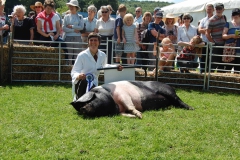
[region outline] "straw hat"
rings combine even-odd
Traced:
[[[78,8],[79,11],[80,9],[78,0],[72,0],[68,3],[65,4],[68,5],[74,6]]]
[[[166,16],[166,18],[175,18],[175,17],[172,13],[168,13]]]
[[[31,5],[30,8],[35,11],[35,6],[39,6],[42,7],[42,11],[44,9],[42,3],[38,1],[34,3],[36,4],[35,5]]]

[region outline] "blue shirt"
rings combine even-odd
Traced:
[[[155,37],[151,34],[151,30],[155,29],[158,33],[158,29],[160,33],[161,34],[165,34],[166,33],[165,29],[164,29],[158,24],[156,24],[152,22],[151,21],[148,25],[148,30],[150,33],[150,43],[156,42],[156,37]]]
[[[233,26],[232,22],[226,22],[225,27],[226,28],[228,28],[228,32],[227,35],[231,34],[235,34],[235,30],[240,30],[240,28],[238,28],[234,26]],[[228,39],[225,41],[225,44],[233,43],[236,39],[232,38]],[[236,47],[240,47],[240,39],[238,38],[237,40]],[[236,52],[239,53],[240,53],[240,49],[236,49]]]
[[[122,41],[122,32],[123,20],[121,16],[119,14],[116,18],[115,22],[114,35],[114,39],[117,40],[118,39],[117,32],[117,27],[121,28],[120,29],[120,38]]]

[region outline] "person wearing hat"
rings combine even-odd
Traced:
[[[152,22],[154,22],[156,13],[160,11],[161,12],[163,12],[160,7],[156,7],[155,9],[154,7],[154,10]],[[162,28],[164,26],[164,22],[161,20],[159,23],[159,24]]]
[[[236,47],[240,47],[240,9],[238,8],[236,8],[232,10],[232,21],[226,23],[225,27],[224,28],[222,36],[225,41],[225,45],[227,44],[234,43],[236,40]],[[235,57],[235,59],[226,63],[232,63],[237,65],[234,65],[234,72],[236,73],[240,71],[240,65],[239,67],[240,61],[240,57]],[[227,65],[225,69],[231,71],[232,67],[232,65]],[[236,52],[236,56],[240,56],[240,49],[236,49],[235,52]],[[239,34],[235,34],[238,33],[239,31]]]
[[[40,40],[40,33],[38,33],[37,28],[37,22],[36,18],[39,13],[43,11],[43,6],[41,2],[37,1],[36,3],[35,1],[35,4],[30,6],[30,7],[35,13],[35,14],[32,18],[34,22],[34,31],[33,29],[34,33],[34,40]],[[35,45],[41,44],[42,43],[34,42]]]
[[[205,9],[206,9],[207,16],[204,18],[200,20],[200,24],[198,26],[198,32],[199,32],[201,37],[205,43],[206,46],[207,42],[209,42],[206,36],[206,26],[208,22],[209,19],[213,16],[214,10],[214,6],[211,4],[207,4]],[[209,57],[207,63],[206,61],[206,57],[208,54],[206,48],[203,48],[202,53],[202,57],[200,59],[201,63],[200,64],[200,73],[201,73],[205,71],[205,73],[207,70],[208,71],[208,67]],[[206,65],[206,71],[204,70]]]
[[[155,14],[155,18],[154,22],[150,22],[148,25],[148,30],[150,33],[150,43],[153,43],[157,41],[157,38],[159,39],[159,43],[161,43],[161,40],[166,37],[165,36],[166,30],[162,28],[160,24],[159,24],[161,20],[162,22],[163,15],[161,11],[159,11]],[[148,47],[148,51],[151,51],[151,53],[149,53],[149,59],[156,59],[156,55],[153,55],[153,45],[149,45]],[[156,65],[156,62],[154,61],[149,61],[149,65]],[[152,67],[148,69],[152,70],[155,69],[153,68],[155,67]],[[157,37],[158,35],[158,30],[160,34],[160,35],[161,36]]]
[[[177,42],[177,26],[173,24],[175,24],[175,17],[172,13],[168,13],[166,16],[165,24],[163,28],[167,31],[166,32],[165,36],[169,38],[172,42],[174,44],[178,43]]]
[[[178,44],[183,42],[184,43],[189,43],[192,38],[197,35],[197,27],[196,27],[193,25],[191,25],[192,16],[188,13],[184,13],[182,19],[183,21],[183,25],[178,27],[178,31],[176,32],[178,32],[177,39]],[[183,73],[184,69],[185,70],[185,73],[189,73],[189,70],[187,69],[185,69],[180,68],[180,72]],[[184,49],[180,46],[178,46],[178,52],[180,52]],[[197,61],[197,57],[198,59],[197,55],[194,61]]]
[[[209,19],[206,28],[206,36],[209,42],[215,43],[214,44],[214,46],[223,46],[224,44],[224,40],[222,37],[222,33],[225,26],[226,22],[225,16],[223,15],[224,9],[224,5],[221,3],[217,3],[215,4],[216,14]],[[217,68],[219,72],[223,72],[224,66],[225,65],[217,64],[213,64],[216,63],[222,63],[222,57],[220,56],[216,56],[212,55],[211,61],[212,59],[211,66],[211,71],[214,72]],[[212,53],[212,54],[219,55],[223,55],[223,48],[213,48]]]
[[[137,25],[141,23],[142,21],[142,8],[141,7],[137,7],[135,10],[136,15],[134,19],[134,24]]]
[[[65,15],[63,23],[63,30],[65,33],[65,42],[74,42],[72,43],[66,43],[67,47],[69,48],[68,51],[68,55],[69,65],[70,65],[74,64],[74,60],[75,60],[78,53],[80,52],[81,44],[75,44],[81,42],[82,42],[81,35],[80,31],[83,30],[84,26],[84,21],[82,15],[80,15],[77,13],[80,9],[79,5],[78,0],[72,0],[68,3],[65,4],[68,6],[70,13],[66,15]]]
[[[101,72],[96,69],[98,68],[102,68],[106,66],[108,66],[107,63],[107,58],[105,53],[98,49],[99,46],[101,41],[101,37],[98,33],[91,32],[88,36],[88,48],[77,55],[76,61],[75,62],[71,71],[73,95],[75,100],[82,96],[82,95],[86,93],[87,85],[89,83],[91,83],[91,88],[98,86],[98,77],[100,73]],[[93,81],[89,82],[86,81],[86,74],[94,76],[93,77]],[[123,66],[119,65],[118,66],[117,70],[121,71]]]

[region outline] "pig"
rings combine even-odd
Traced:
[[[129,117],[135,117],[142,118],[142,112],[148,110],[154,110],[163,109],[171,105],[189,110],[193,108],[182,101],[176,94],[175,90],[170,86],[166,84],[160,82],[154,81],[119,81],[101,85],[92,89],[77,100],[72,102],[71,105],[80,113],[87,116],[91,116],[95,117],[121,114],[121,115]]]

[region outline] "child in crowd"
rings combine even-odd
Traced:
[[[121,43],[122,41],[122,31],[123,23],[123,19],[126,14],[126,12],[127,10],[125,5],[124,4],[120,4],[118,8],[118,11],[119,15],[117,15],[115,22],[114,38],[117,43],[115,45],[115,49],[118,50],[123,50],[123,43]],[[119,63],[120,62],[123,51],[115,51],[115,56],[117,57],[116,59],[116,63]]]
[[[171,68],[175,58],[174,49],[174,47],[171,40],[169,39],[171,38],[164,38],[162,41],[162,47],[158,47],[160,53],[159,58],[160,58],[159,65],[159,70],[160,72],[165,71],[170,71]],[[155,57],[157,54],[157,43],[154,43],[154,47],[153,54]],[[156,67],[153,71],[154,74],[156,69]]]
[[[195,36],[189,41],[191,42],[181,42],[183,41],[178,42],[179,47],[180,46],[184,46],[183,49],[180,54],[177,58],[177,64],[180,68],[180,72],[183,73],[183,72],[188,73],[190,73],[188,69],[189,68],[197,68],[199,64],[198,63],[194,61],[195,57],[195,54],[197,54],[200,58],[202,53],[202,48],[205,44],[202,40],[202,38],[198,35],[196,36]],[[198,46],[195,46],[196,45]],[[183,67],[185,68],[182,68]]]
[[[127,52],[127,64],[134,64],[135,62],[135,53],[140,49],[138,45],[139,44],[137,31],[136,26],[132,23],[134,22],[134,18],[132,14],[126,14],[124,17],[123,22],[124,24],[122,28],[122,36],[124,44],[124,49],[126,54]]]

